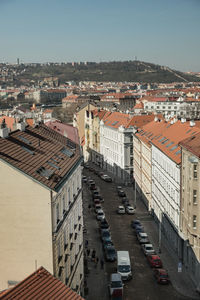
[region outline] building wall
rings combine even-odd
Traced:
[[[35,271],[36,267],[42,266],[52,273],[53,273],[52,233],[51,210],[50,191],[43,186],[39,184],[2,161],[0,161],[0,188],[1,192],[0,211],[0,239],[1,243],[0,250],[0,290],[8,288],[8,280],[15,281],[20,281],[34,271]]]
[[[198,290],[200,290],[199,280],[200,272],[200,230],[199,226],[200,222],[200,216],[199,212],[200,206],[200,162],[199,158],[195,156],[190,152],[183,148],[182,149],[182,157],[181,180],[182,184],[181,187],[181,204],[180,227],[180,231],[184,241],[182,259],[187,268],[188,273],[196,285]],[[195,215],[196,222],[194,222],[193,218]]]
[[[53,238],[54,260],[54,273],[56,277],[78,292],[82,289],[83,273],[83,233],[82,229],[83,227],[82,204],[82,179],[81,175],[82,169],[80,164],[73,172],[59,191],[59,192],[53,195]]]
[[[155,216],[159,222],[161,222],[163,226],[163,230],[166,235],[171,247],[175,252],[179,254],[180,250],[180,238],[179,234],[180,210],[180,169],[178,165],[153,145],[152,146],[152,206]]]

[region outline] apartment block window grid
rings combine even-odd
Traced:
[[[197,216],[195,215],[193,215],[193,229],[196,229],[197,227]]]
[[[193,178],[196,179],[198,178],[198,174],[197,165],[195,165],[197,164],[193,165]]]
[[[196,205],[197,205],[197,190],[193,190],[193,204]]]

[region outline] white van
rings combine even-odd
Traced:
[[[130,261],[129,252],[127,251],[117,251],[117,271],[121,276],[123,281],[124,280],[128,280],[132,278],[131,265]]]

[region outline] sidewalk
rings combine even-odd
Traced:
[[[182,272],[178,272],[178,263],[179,261],[177,256],[168,249],[170,249],[164,236],[162,234],[162,243],[161,248],[162,252],[159,255],[163,262],[164,268],[168,271],[171,282],[174,288],[182,295],[187,297],[191,299],[200,299],[200,297],[196,291],[194,284],[190,278],[187,274],[187,270],[183,264],[182,268]],[[141,200],[137,199],[137,207],[135,217],[141,220],[141,222],[145,229],[155,249],[158,249],[158,243],[159,237],[158,227],[155,222],[152,216],[149,215],[145,207],[145,206]],[[133,199],[134,192],[132,187],[123,187],[127,195],[130,200],[130,204]]]
[[[84,298],[87,300],[105,300],[109,299],[108,294],[108,289],[107,274],[105,270],[105,264],[102,269],[100,261],[103,257],[104,260],[101,241],[99,235],[99,229],[95,214],[92,209],[88,209],[89,203],[93,208],[93,204],[92,202],[90,193],[84,185],[83,190],[83,199],[84,227],[85,231],[84,236],[84,245],[85,253],[84,257],[86,263],[84,267],[85,273],[85,287],[88,287],[88,292],[86,288]],[[99,260],[97,264],[92,260],[92,250],[96,250],[96,256]],[[91,250],[89,256],[87,254],[87,249]],[[88,242],[88,246],[86,247],[87,242]]]

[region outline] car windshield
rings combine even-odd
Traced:
[[[146,246],[146,250],[153,250],[152,246]]]
[[[110,236],[110,233],[106,231],[102,233],[102,236]]]
[[[119,265],[118,267],[118,271],[121,273],[125,273],[130,272],[130,266],[126,265]]]
[[[168,275],[166,274],[160,274],[160,278],[168,278]]]
[[[115,249],[109,249],[108,247],[108,254],[110,255],[114,255],[115,253]]]
[[[154,259],[153,262],[158,263],[162,262],[158,259]]]
[[[120,281],[113,281],[111,284],[112,289],[113,288],[122,287],[122,282]]]

